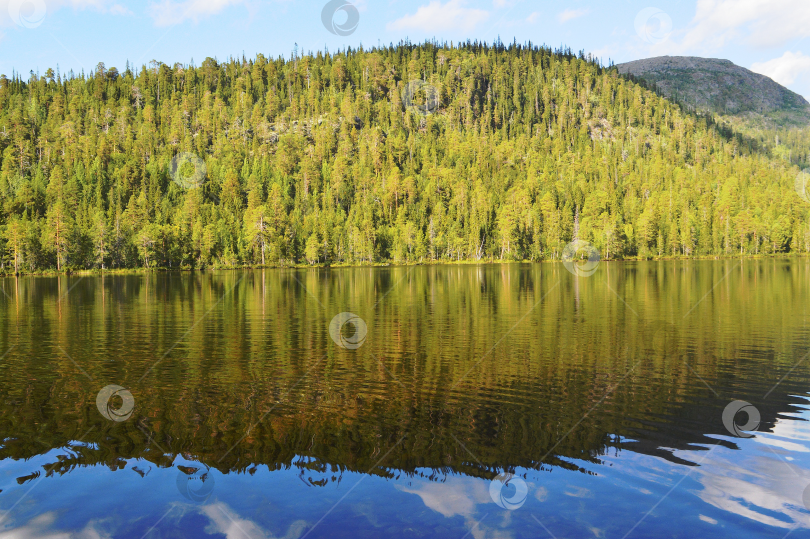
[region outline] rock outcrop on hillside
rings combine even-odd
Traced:
[[[669,98],[695,110],[733,116],[754,117],[759,116],[783,123],[807,124],[810,120],[810,105],[806,99],[765,76],[736,65],[728,60],[693,57],[676,57],[664,56],[623,63],[616,66],[621,74],[629,74],[648,83]]]

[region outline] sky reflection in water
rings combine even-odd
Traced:
[[[211,537],[245,538],[360,537],[776,537],[807,535],[810,519],[802,494],[810,483],[810,411],[801,359],[805,352],[809,268],[801,262],[749,262],[690,315],[687,311],[729,270],[720,263],[613,265],[584,282],[544,265],[334,271],[326,275],[298,274],[303,288],[281,272],[252,274],[230,301],[221,299],[238,277],[230,273],[207,279],[193,276],[87,278],[60,307],[54,302],[67,283],[31,279],[15,285],[25,304],[6,303],[0,329],[0,345],[21,348],[0,365],[2,445],[0,467],[0,538]],[[358,314],[369,323],[368,341],[361,350],[340,350],[329,344],[329,314],[357,308],[357,300],[340,299],[348,280],[373,303],[389,289],[383,308]],[[119,423],[103,418],[95,408],[95,393],[108,382],[130,387],[136,403],[132,418]],[[761,411],[763,423],[751,439],[732,436],[724,429],[720,414],[732,399],[750,400]],[[140,386],[136,379],[190,326],[220,301],[223,305]],[[513,511],[495,504],[492,479],[504,470],[515,474],[500,496],[517,502]],[[684,312],[696,320],[655,326],[652,335],[637,318],[682,321]],[[121,366],[110,354],[139,348],[138,357]],[[180,279],[185,291],[173,296],[162,279]],[[462,374],[487,352],[491,355],[462,383]],[[766,399],[761,396],[794,366],[795,370]],[[488,352],[506,331],[511,331],[503,349]],[[617,353],[641,360],[633,372]],[[149,332],[172,322],[166,336]],[[75,366],[57,350],[73,350]],[[319,303],[328,314],[312,322]],[[526,485],[526,500],[518,500],[521,481]],[[314,369],[311,357],[327,358]],[[277,380],[292,369],[300,375]]]

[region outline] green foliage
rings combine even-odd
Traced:
[[[792,191],[797,159],[781,159],[755,140],[689,112],[585,56],[538,46],[468,43],[455,46],[430,43],[272,59],[204,61],[200,67],[155,63],[120,73],[101,64],[89,75],[63,77],[49,69],[45,77],[0,77],[0,210],[2,270],[33,271],[46,268],[224,266],[502,259],[531,260],[557,258],[575,235],[595,245],[605,258],[810,251],[809,206]],[[204,160],[204,184],[190,189],[188,180],[198,173],[188,155]],[[172,181],[172,159],[182,154],[175,168],[180,181]]]

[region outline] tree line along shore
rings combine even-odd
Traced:
[[[100,64],[91,73],[0,76],[0,272],[15,273],[91,270],[209,268],[557,260],[573,237],[593,244],[603,260],[687,257],[794,255],[810,253],[810,203],[797,185],[801,160],[807,161],[807,133],[791,137],[791,150],[769,148],[754,134],[735,131],[707,116],[692,113],[583,53],[517,43],[402,44],[380,48],[292,54],[287,58],[204,60],[199,66],[156,62],[120,70]]]

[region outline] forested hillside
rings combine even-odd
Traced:
[[[200,66],[158,63],[119,70],[99,64],[93,73],[66,76],[50,69],[42,76],[0,78],[0,199],[4,271],[106,267],[179,267],[500,259],[533,260],[558,258],[574,234],[598,247],[603,258],[810,252],[810,206],[793,191],[798,168],[777,155],[766,155],[752,139],[733,135],[584,56],[535,46],[470,44],[452,45],[403,43],[382,49],[292,55],[287,59],[206,59]]]
[[[775,157],[786,160],[804,168],[810,166],[810,106],[804,98],[768,78],[725,60],[690,57],[673,57],[665,56],[634,61],[616,65],[620,73],[628,74],[630,79],[652,88],[688,110],[712,114],[716,122],[756,142],[757,147]]]

